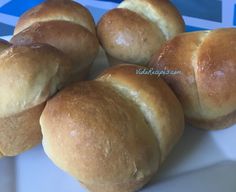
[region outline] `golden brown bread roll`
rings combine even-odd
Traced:
[[[24,14],[20,18],[17,24],[14,32],[14,36],[11,40],[12,43],[18,45],[36,43],[36,42],[45,43],[49,44],[57,48],[62,51],[69,56],[74,62],[74,73],[70,75],[76,80],[80,80],[85,78],[89,71],[90,67],[98,52],[99,45],[98,41],[96,37],[94,20],[89,12],[86,8],[79,4],[70,0],[48,0],[43,3],[35,7]]]
[[[55,164],[72,175],[90,190],[96,192],[131,192],[139,189],[145,185],[156,172],[182,134],[184,126],[183,112],[180,104],[171,90],[160,78],[148,75],[137,75],[136,72],[140,67],[126,64],[110,68],[98,78],[92,81],[82,82],[73,85],[64,89],[48,102],[41,116],[40,121],[43,137],[43,146],[46,153]]]
[[[34,44],[35,45],[21,46],[10,46],[2,51],[0,53],[0,132],[0,154],[4,156],[14,156],[32,147],[40,142],[41,138],[41,133],[39,123],[39,118],[45,105],[45,101],[55,93],[60,88],[65,84],[70,74],[70,64],[68,58],[61,52],[55,48],[48,45]]]
[[[231,125],[236,123],[236,56],[235,52],[236,42],[236,29],[230,28],[226,29],[221,29],[210,31],[195,32],[182,34],[165,44],[159,52],[158,51],[149,65],[156,69],[175,70],[181,71],[181,74],[177,75],[168,75],[162,76],[172,88],[183,105],[184,111],[188,121],[193,125],[200,128],[209,129],[217,129],[229,127]]]
[[[107,53],[111,65],[115,65],[124,62],[133,63],[146,66],[151,57],[160,47],[165,41],[170,39],[179,33],[184,32],[184,23],[182,18],[175,7],[167,0],[124,0],[117,8],[112,10],[105,14],[99,22],[97,28],[98,37],[103,47]]]

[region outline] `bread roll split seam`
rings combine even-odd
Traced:
[[[105,81],[98,81],[97,84],[107,88],[109,93],[109,91],[111,91],[116,94],[120,96],[124,102],[127,102],[135,108],[141,115],[142,113],[138,108],[136,103],[134,102],[129,98],[126,97],[129,97],[122,92],[118,91],[118,89],[114,87],[110,84]],[[149,178],[154,174],[149,170],[142,169],[140,168],[138,169],[135,160],[133,163],[134,172],[132,174],[133,177],[137,178],[137,180],[143,180],[143,178],[144,176]],[[96,185],[100,187],[102,186],[107,187],[105,186],[110,184],[110,182],[108,181],[103,181],[103,183],[97,183],[97,181],[92,181],[91,179],[88,183],[88,180],[87,182],[80,178],[79,177],[79,181],[88,185]],[[125,180],[121,181],[113,183],[113,185],[125,185],[130,183],[130,181],[128,180]],[[47,147],[47,143],[43,138],[43,144],[45,152],[46,152],[51,159],[53,159],[54,158],[50,157],[50,149],[48,152],[46,145]],[[45,126],[41,116],[40,121],[40,123],[42,127],[46,127],[46,124]],[[150,127],[147,128],[152,132],[153,136],[154,135],[152,129],[149,129]],[[155,140],[157,143],[157,139],[155,136]],[[159,163],[157,162],[158,167],[159,169]],[[148,127],[148,123],[146,121],[147,125]],[[159,152],[161,150],[158,150],[158,154]],[[96,190],[92,190],[90,191],[94,191]],[[96,79],[95,81],[97,81]],[[145,180],[147,180],[146,178]]]
[[[59,167],[73,176],[80,181],[91,191],[135,191],[143,187],[158,170],[165,159],[183,134],[184,124],[184,118],[182,108],[179,102],[171,90],[161,78],[147,75],[139,76],[136,72],[140,66],[127,64],[123,64],[106,70],[94,80],[84,82],[80,82],[64,89],[48,102],[40,118],[40,122],[43,136],[43,146],[46,153],[51,160]]]
[[[33,24],[41,21],[44,22],[56,20],[57,21],[65,21],[82,26],[95,35],[96,34],[96,30],[94,24],[94,20],[92,16],[88,10],[84,6],[79,3],[75,2],[71,0],[45,0],[45,1],[26,12],[21,16],[19,21],[16,25],[14,32],[14,36],[15,35],[19,33]],[[41,13],[45,12],[45,14]]]
[[[36,19],[30,22],[28,22],[26,26],[19,31],[15,32],[14,31],[14,35],[15,35],[21,32],[22,31],[27,30],[27,28],[36,23],[46,22],[55,21],[64,21],[74,24],[79,25],[83,27],[89,31],[87,32],[90,32],[94,34],[95,34],[94,30],[90,28],[81,22],[79,22],[80,20],[77,22],[75,20],[71,20],[71,18],[70,17],[62,16],[56,16],[48,18]]]
[[[222,29],[201,31],[180,34],[171,40],[167,42],[163,46],[153,57],[148,66],[158,70],[167,69],[175,69],[182,70],[182,74],[179,76],[163,76],[164,80],[168,83],[179,99],[183,106],[187,122],[193,126],[199,128],[211,130],[223,129],[235,124],[235,97],[235,67],[236,59],[233,47],[235,47],[236,41],[235,37],[236,31],[234,28],[220,28]],[[183,57],[184,51],[187,54]]]
[[[155,124],[155,122],[151,119],[154,119],[153,111],[148,106],[145,102],[143,102],[138,93],[138,92],[133,89],[132,91],[130,87],[129,88],[118,84],[116,84],[111,81],[106,81],[107,84],[117,92],[123,96],[128,101],[132,101],[133,104],[136,105],[137,109],[143,114],[147,124],[148,124],[148,126],[152,131],[156,137],[157,142],[159,147],[160,155],[161,159],[164,160],[163,157],[163,150],[162,146],[160,142],[160,136],[158,133],[159,128]],[[100,81],[105,82],[101,79],[96,79],[96,81]],[[160,163],[161,165],[161,160]]]
[[[191,63],[194,77],[194,85],[196,88],[197,93],[196,93],[198,102],[199,110],[202,111],[202,106],[200,97],[199,92],[199,87],[197,81],[197,69],[198,57],[199,51],[204,42],[207,38],[210,32],[211,31],[207,31],[205,32],[204,33],[204,34],[200,39],[199,43],[196,50],[195,51],[194,53],[193,51],[193,62]],[[202,116],[203,118],[203,115]]]
[[[65,53],[73,62],[73,69],[70,76],[71,82],[75,81],[84,80],[88,75],[93,62],[97,55],[99,48],[99,43],[96,34],[96,30],[94,20],[89,10],[79,3],[73,1],[63,0],[56,1],[46,0],[46,1],[29,10],[22,15],[17,23],[14,31],[14,35],[10,41],[16,45],[26,45],[34,43],[43,43],[48,44]]]
[[[165,136],[166,133],[162,132],[166,129],[162,125],[158,126],[159,124],[155,120],[160,114],[158,115],[152,107],[148,105],[148,99],[143,95],[142,90],[139,94],[139,91],[134,87],[131,84],[127,83],[127,84],[120,79],[115,77],[115,74],[112,78],[111,75],[103,74],[94,80],[96,81],[100,81],[108,83],[111,87],[113,87],[116,91],[124,96],[127,100],[131,100],[136,105],[138,109],[145,118],[148,124],[155,136],[159,145],[161,160],[160,162],[162,163],[168,155],[172,148],[167,141],[164,140]],[[171,93],[173,93],[172,91],[169,87],[161,78],[157,77],[153,77],[153,78],[157,78],[159,81],[163,82],[163,86],[167,87]],[[122,64],[118,66],[117,65],[117,69],[121,68],[125,66],[130,66],[130,67],[134,66],[134,65],[130,64]],[[129,69],[129,70],[140,69],[144,69],[147,67],[143,67],[135,65],[137,67]],[[174,93],[173,95],[177,102],[180,102],[178,100]],[[142,99],[142,95],[146,98],[147,99]],[[179,103],[179,106],[183,107]],[[135,76],[138,77],[137,73]],[[177,139],[176,142],[172,141],[173,143],[177,142]],[[181,135],[178,136],[181,137]],[[114,69],[116,68],[115,66]]]
[[[135,2],[131,2],[133,1],[131,0],[127,1],[124,1],[118,5],[118,8],[122,8],[127,9],[136,13],[140,16],[154,24],[161,32],[165,40],[166,40],[170,39],[170,35],[168,34],[168,30],[166,30],[165,21],[165,19],[159,15],[156,11],[153,10],[152,6],[149,5],[151,4],[145,5],[147,4],[142,1],[139,1],[135,0]]]
[[[111,10],[105,14],[103,16],[98,23],[97,28],[97,35],[108,57],[110,65],[115,65],[125,63],[129,63],[147,66],[148,63],[155,52],[160,49],[164,42],[171,39],[178,34],[185,31],[184,21],[180,14],[174,5],[168,0],[124,0],[116,8]]]

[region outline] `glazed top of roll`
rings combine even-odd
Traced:
[[[210,31],[205,31],[186,33],[180,34],[164,45],[161,50],[156,53],[149,65],[157,69],[165,69],[182,71],[180,75],[170,76],[164,76],[165,80],[169,83],[178,96],[184,107],[185,112],[188,117],[192,119],[214,119],[229,115],[231,113],[235,112],[236,108],[236,56],[235,52],[236,42],[236,29],[232,28],[227,28]]]
[[[98,23],[97,32],[100,42],[108,54],[114,58],[122,61],[136,64],[145,65],[149,61],[151,56],[156,52],[165,41],[170,39],[179,33],[184,32],[184,23],[180,14],[170,1],[164,0],[125,0],[117,8],[110,11],[105,14]]]
[[[0,117],[6,117],[20,112],[40,104],[44,102],[57,91],[57,89],[61,88],[68,78],[70,67],[70,60],[62,53],[58,50],[48,45],[38,44],[32,44],[34,45],[22,46],[11,46],[7,48],[0,52]]]
[[[103,174],[104,178],[97,177],[96,181],[102,180],[106,177],[110,181],[123,181],[122,174],[127,174],[135,170],[131,160],[141,163],[146,168],[142,170],[136,170],[135,177],[140,180],[139,176],[149,174],[162,162],[179,139],[183,132],[184,124],[183,112],[180,103],[165,82],[159,78],[147,75],[137,75],[138,66],[125,64],[108,69],[94,81],[79,82],[64,89],[48,102],[40,120],[44,137],[43,144],[47,153],[54,162],[65,170],[69,171],[83,182],[90,180],[89,182],[95,182],[90,179],[97,175]],[[126,154],[130,157],[131,165],[129,161],[128,170],[125,170],[123,160],[115,166],[112,164],[104,164],[106,156],[104,158],[103,154],[108,155],[110,159],[121,158]],[[156,160],[149,164],[146,164],[146,157],[139,158],[142,150],[151,155],[150,158],[154,158],[151,154],[155,154]],[[96,159],[90,158],[92,154],[98,154]],[[114,146],[112,152],[109,152],[109,145]],[[140,148],[134,147],[137,141]],[[80,164],[73,160],[77,158]],[[74,152],[79,150],[79,154]],[[122,157],[117,157],[118,153]],[[93,170],[98,168],[98,172]],[[116,176],[119,175],[119,180]],[[141,138],[137,140],[134,138]]]
[[[76,80],[83,79],[87,74],[91,65],[97,54],[99,49],[99,43],[96,36],[95,28],[95,24],[92,16],[88,10],[80,4],[70,0],[46,0],[46,1],[28,11],[20,17],[16,25],[14,35],[10,42],[15,45],[28,45],[34,43],[44,43],[55,47],[71,58],[74,64],[74,69],[72,72],[71,77]]]
[[[132,100],[138,107],[146,119],[149,125],[152,129],[158,139],[160,147],[161,153],[161,157],[162,161],[164,160],[171,149],[174,142],[175,144],[182,133],[183,123],[182,108],[179,102],[174,94],[162,79],[157,76],[147,75],[139,75],[137,70],[145,68],[129,64],[125,64],[123,65],[119,65],[108,69],[102,74],[97,78],[97,81],[103,82],[108,84],[119,92],[119,93],[124,95],[128,100]],[[178,118],[171,119],[173,114],[178,115]]]
[[[77,24],[78,24],[84,27],[94,34],[96,33],[95,30],[95,26],[94,21],[92,16],[86,8],[79,4],[70,0],[46,0],[46,1],[39,5],[31,9],[25,13],[20,17],[20,19],[15,28],[14,35],[25,29],[34,23],[39,22],[45,22],[55,20],[62,20]]]
[[[125,0],[117,7],[120,8],[127,9],[136,13],[141,16],[145,18],[152,23],[158,26],[159,30],[160,29],[166,40],[168,40],[175,36],[175,35],[184,31],[184,22],[180,14],[174,5],[168,0]]]
[[[40,123],[42,128],[44,150],[55,164],[75,177],[91,190],[104,191],[133,191],[139,188],[155,173],[170,151],[182,135],[184,126],[183,112],[180,104],[173,93],[163,80],[155,76],[136,74],[136,70],[140,69],[139,66],[126,64],[107,69],[97,80],[76,83],[64,89],[54,97],[48,101],[40,119]]]

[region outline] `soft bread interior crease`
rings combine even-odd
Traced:
[[[202,106],[201,101],[199,94],[199,91],[197,78],[198,62],[198,56],[199,50],[200,50],[202,45],[207,37],[209,35],[210,31],[204,31],[202,34],[201,38],[199,40],[197,48],[193,53],[192,58],[192,62],[191,64],[193,72],[194,80],[194,84],[193,84],[196,88],[197,91],[196,92],[199,108],[199,110],[203,112],[204,111]]]
[[[112,82],[107,82],[109,85],[126,98],[128,102],[129,100],[133,101],[144,116],[145,119],[149,127],[151,128],[155,135],[158,143],[160,147],[160,155],[162,159],[162,152],[163,150],[161,146],[162,146],[160,142],[160,137],[159,132],[160,128],[153,119],[155,119],[155,117],[152,111],[142,99],[141,99],[139,94],[138,91],[130,89],[130,88],[120,85],[117,84]]]
[[[38,22],[42,22],[57,21],[66,21],[71,23],[74,24],[80,25],[85,28],[89,31],[94,34],[94,33],[93,29],[89,27],[86,23],[87,22],[82,22],[81,18],[80,20],[77,20],[70,18],[72,17],[67,17],[62,15],[56,15],[52,17],[47,17],[35,18],[32,20],[27,22],[27,24],[25,24],[23,28],[20,29],[20,31],[15,31],[14,34],[15,35],[20,32],[31,26],[33,24]]]
[[[172,37],[170,33],[168,28],[168,24],[162,16],[157,13],[158,12],[154,10],[150,4],[146,3],[145,2],[145,1],[134,0],[130,0],[128,1],[124,1],[120,4],[119,4],[118,8],[122,8],[127,9],[136,13],[145,18],[154,24],[163,34],[163,35],[167,41],[168,40]]]

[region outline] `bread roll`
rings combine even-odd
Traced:
[[[133,65],[129,65],[125,64],[109,69],[98,78],[92,81],[82,82],[73,85],[60,92],[48,102],[41,116],[40,121],[43,137],[43,146],[46,153],[55,164],[72,175],[77,179],[91,191],[96,192],[131,192],[139,189],[145,185],[156,172],[182,134],[184,126],[183,112],[180,103],[167,85],[159,78],[147,75],[137,75],[136,72],[140,67]]]
[[[49,44],[57,48],[62,51],[70,57],[74,62],[74,71],[71,75],[75,81],[78,80],[84,79],[87,75],[89,71],[90,67],[98,52],[99,45],[98,41],[96,37],[94,20],[89,12],[86,8],[79,4],[70,0],[48,0],[30,10],[21,16],[17,24],[14,32],[14,36],[11,40],[12,43],[18,45],[36,43],[36,42],[45,43]]]
[[[165,44],[159,52],[154,56],[150,66],[160,70],[164,69],[169,70],[178,70],[182,73],[178,75],[167,75],[163,76],[167,83],[172,87],[182,104],[184,109],[185,115],[187,119],[193,126],[205,129],[219,129],[228,127],[236,122],[236,56],[234,48],[236,45],[236,29],[230,28],[226,29],[220,29],[212,31],[205,31],[188,33],[182,34]]]
[[[167,0],[124,0],[117,8],[112,10],[105,14],[99,22],[97,28],[98,37],[110,60],[110,64],[114,65],[125,62],[138,64],[141,65],[147,65],[151,57],[160,47],[165,41],[170,39],[179,33],[184,32],[184,23],[182,18],[175,7]]]
[[[35,44],[28,46],[11,46],[0,52],[0,131],[0,154],[4,156],[14,156],[32,147],[40,142],[41,138],[41,133],[39,123],[39,118],[45,105],[45,101],[54,94],[57,90],[63,86],[67,80],[70,73],[69,72],[70,64],[66,56],[58,50],[48,45]]]

